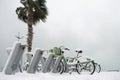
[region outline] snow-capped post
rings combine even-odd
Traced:
[[[9,57],[11,50],[12,52],[12,47],[10,47],[6,49],[6,51]],[[19,63],[19,68],[20,72],[22,72],[22,57]]]
[[[37,69],[37,67],[42,56],[43,52],[42,50],[38,49],[36,49],[35,54],[32,59],[29,67],[27,71],[29,73],[35,73]]]
[[[16,42],[13,47],[12,50],[11,50],[8,58],[4,68],[3,67],[3,72],[6,74],[13,74],[18,71],[20,64],[19,64],[25,48],[25,45],[23,45],[19,42]]]
[[[49,56],[45,62],[45,64],[43,66],[42,72],[44,73],[48,72],[48,70],[50,66],[50,64],[51,64],[54,57],[54,54],[49,54]]]
[[[59,65],[62,58],[61,57],[60,55],[58,58],[57,56],[57,58],[54,65],[52,72],[55,73],[59,72],[57,70],[57,69]]]

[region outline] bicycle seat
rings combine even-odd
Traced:
[[[80,50],[76,50],[77,53],[82,53],[84,51]]]

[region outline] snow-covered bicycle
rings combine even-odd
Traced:
[[[67,72],[72,73],[73,71],[77,71],[79,74],[83,72],[86,72],[90,74],[93,74],[95,70],[95,67],[94,60],[88,59],[90,58],[84,58],[87,60],[83,62],[82,63],[79,59],[83,57],[79,56],[80,52],[81,53],[83,52],[80,50],[75,52],[77,52],[78,53],[76,57],[70,58],[64,56],[64,50],[70,50],[67,48],[61,47],[57,48],[59,47],[54,47],[56,48],[51,49],[51,52],[58,56],[61,56],[62,59],[61,60],[58,67],[58,73],[59,71],[61,75],[63,72]]]
[[[76,66],[77,69],[75,70],[80,74],[82,73],[93,74],[95,70],[95,65],[94,60],[92,60],[86,57],[84,57],[85,59],[85,61],[81,61],[81,58],[83,58],[83,56],[80,56],[78,55],[82,53],[82,50],[77,50],[79,51],[75,51],[77,52],[77,56],[72,58],[68,58],[68,62],[74,63],[72,62],[77,61],[79,62],[77,62],[78,64]]]

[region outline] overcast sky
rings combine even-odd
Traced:
[[[118,69],[120,69],[120,61],[119,63],[120,55],[120,31],[119,33],[120,27],[120,0],[47,0],[47,5],[49,13],[49,15],[47,18],[47,22],[45,23],[39,22],[36,26],[32,26],[34,27],[34,33],[33,50],[33,52],[35,48],[49,49],[55,46],[59,46],[63,45],[71,49],[71,51],[69,54],[69,56],[76,55],[74,52],[75,49],[82,49],[83,51],[83,55],[88,56],[93,59],[97,62],[101,64],[103,70]],[[21,41],[24,42],[26,41],[27,28],[27,25],[18,19],[16,14],[15,11],[17,7],[22,6],[19,1],[20,0],[10,0],[12,1],[4,0],[0,0],[0,56],[0,67],[2,67],[7,59],[8,55],[7,56],[6,49],[7,47],[11,47],[16,40],[15,35],[19,32],[26,37]],[[68,52],[67,54],[66,52],[66,56],[68,56]]]

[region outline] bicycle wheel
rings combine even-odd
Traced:
[[[26,71],[27,71],[28,67],[29,67],[29,63],[27,62],[26,62],[23,67],[23,70]]]
[[[53,59],[50,64],[48,68],[48,72],[49,72],[53,69],[56,59]]]
[[[77,63],[76,68],[77,73],[80,74],[82,70],[80,63]]]
[[[91,76],[95,71],[95,66],[94,61],[89,61],[91,62],[88,62],[85,68],[85,71],[86,69],[89,73],[90,71]]]
[[[39,72],[41,72],[42,68],[42,65],[40,61],[39,63],[36,67],[36,71]]]
[[[62,61],[60,61],[59,66],[57,68],[58,73],[62,74],[64,71],[64,65]]]
[[[83,74],[88,74],[92,75],[95,71],[95,66],[94,61],[89,61],[91,62],[84,62],[80,63],[78,67],[76,68],[78,68],[77,71],[80,75],[80,73]]]
[[[95,68],[96,66],[95,71],[96,72],[100,73],[101,69],[101,66],[99,64],[95,63]]]

